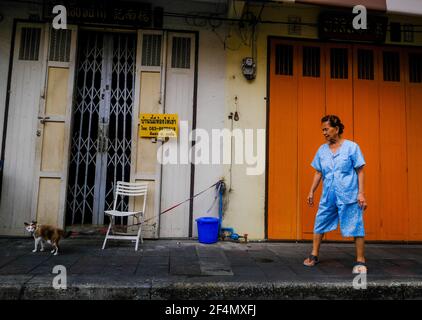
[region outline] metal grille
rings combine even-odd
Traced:
[[[384,81],[388,81],[399,82],[400,80],[400,54],[397,52],[390,52],[387,51],[383,52],[383,77]]]
[[[358,61],[358,77],[359,79],[370,80],[374,80],[374,54],[372,50],[370,50],[358,49],[357,55]]]
[[[52,28],[50,38],[50,49],[49,60],[52,61],[65,62],[69,62],[70,56],[71,37],[72,31],[70,30],[65,30],[61,29],[57,30]]]
[[[191,38],[183,37],[173,37],[172,50],[172,62],[171,64],[172,68],[180,68],[189,69],[190,67],[191,45]]]
[[[131,147],[132,139],[131,135],[132,125],[132,114],[134,98],[135,66],[136,46],[136,35],[113,35],[113,57],[111,79],[111,95],[109,111],[109,137],[107,163],[107,173],[105,191],[106,210],[112,209],[113,203],[113,197],[114,187],[117,181],[130,181],[130,167]],[[119,197],[118,210],[128,210],[127,198]]]
[[[73,112],[73,129],[70,162],[66,223],[70,225],[108,222],[104,217],[104,210],[112,209],[113,203],[114,187],[119,180],[130,181],[130,167],[132,116],[134,93],[136,44],[136,35],[116,34],[105,34],[90,32],[82,32],[80,36],[76,89],[76,99]],[[129,200],[120,198],[118,210],[127,210]],[[125,223],[123,219],[119,222]]]
[[[143,34],[142,53],[142,66],[161,66],[161,46],[162,36],[153,34]]]
[[[79,45],[79,65],[77,70],[76,97],[73,112],[73,131],[71,145],[71,153],[69,167],[69,181],[67,203],[67,210],[66,221],[68,225],[90,223],[92,223],[93,213],[97,146],[96,140],[98,133],[98,125],[101,96],[101,82],[103,63],[103,37],[101,34],[89,33],[81,33]]]
[[[276,45],[276,58],[275,56],[276,64],[276,68],[275,73],[279,75],[293,75],[293,46],[287,45]]]
[[[303,47],[303,76],[308,77],[320,77],[320,48],[318,47]]]
[[[334,79],[347,79],[348,77],[348,49],[346,48],[331,48],[330,53],[330,62],[331,78]]]
[[[422,83],[422,53],[409,53],[409,81],[412,83]]]
[[[37,61],[39,58],[39,54],[41,34],[41,28],[22,28],[21,31],[20,49],[19,54],[19,60]]]

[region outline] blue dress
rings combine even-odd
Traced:
[[[358,188],[358,178],[356,170],[365,165],[365,161],[358,145],[354,142],[345,139],[335,154],[330,149],[328,144],[323,144],[318,150],[311,164],[313,168],[322,173],[323,185],[323,190],[318,210],[315,221],[314,233],[321,234],[337,229],[339,220],[341,232],[344,237],[363,237],[365,234],[363,220],[363,209],[357,204]]]

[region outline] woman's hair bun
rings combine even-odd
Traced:
[[[333,127],[337,127],[339,128],[339,132],[340,136],[342,134],[344,130],[344,126],[339,117],[335,115],[326,115],[321,119],[321,123],[328,122],[329,122],[330,126]]]

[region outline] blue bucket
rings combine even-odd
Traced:
[[[196,219],[197,223],[198,233],[198,239],[200,243],[210,244],[218,241],[219,219],[214,217],[203,217]]]

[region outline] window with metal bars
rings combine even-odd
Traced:
[[[289,45],[284,45],[278,44],[280,45],[276,45],[275,52],[276,57],[275,58],[275,68],[276,66],[275,74],[280,75],[293,75],[293,46]]]
[[[359,48],[357,52],[358,64],[358,79],[369,80],[374,80],[374,55],[373,50],[360,49]]]
[[[297,16],[289,16],[288,19],[288,34],[291,35],[300,35],[302,34],[301,17]]]
[[[191,38],[183,37],[173,37],[172,50],[172,62],[171,64],[172,68],[180,68],[189,69],[190,67],[191,45]]]
[[[39,58],[39,54],[41,34],[41,28],[21,28],[21,35],[19,55],[19,60],[37,61]]]
[[[404,24],[402,28],[403,28],[403,38],[404,42],[414,42],[414,25],[410,24]]]
[[[143,34],[142,57],[142,62],[141,62],[143,66],[161,66],[161,54],[162,36],[155,34]]]
[[[409,53],[409,81],[412,83],[422,83],[422,53]]]
[[[346,48],[331,48],[330,53],[330,64],[331,78],[334,79],[347,79],[348,77],[348,49]]]
[[[60,30],[52,29],[50,36],[50,47],[49,60],[52,61],[65,62],[69,62],[70,58],[71,37],[72,31],[70,30],[58,29]]]
[[[308,77],[320,77],[320,48],[318,47],[303,47],[303,76]]]
[[[400,56],[399,52],[394,52],[384,51],[383,54],[383,77],[384,81],[400,82]]]

